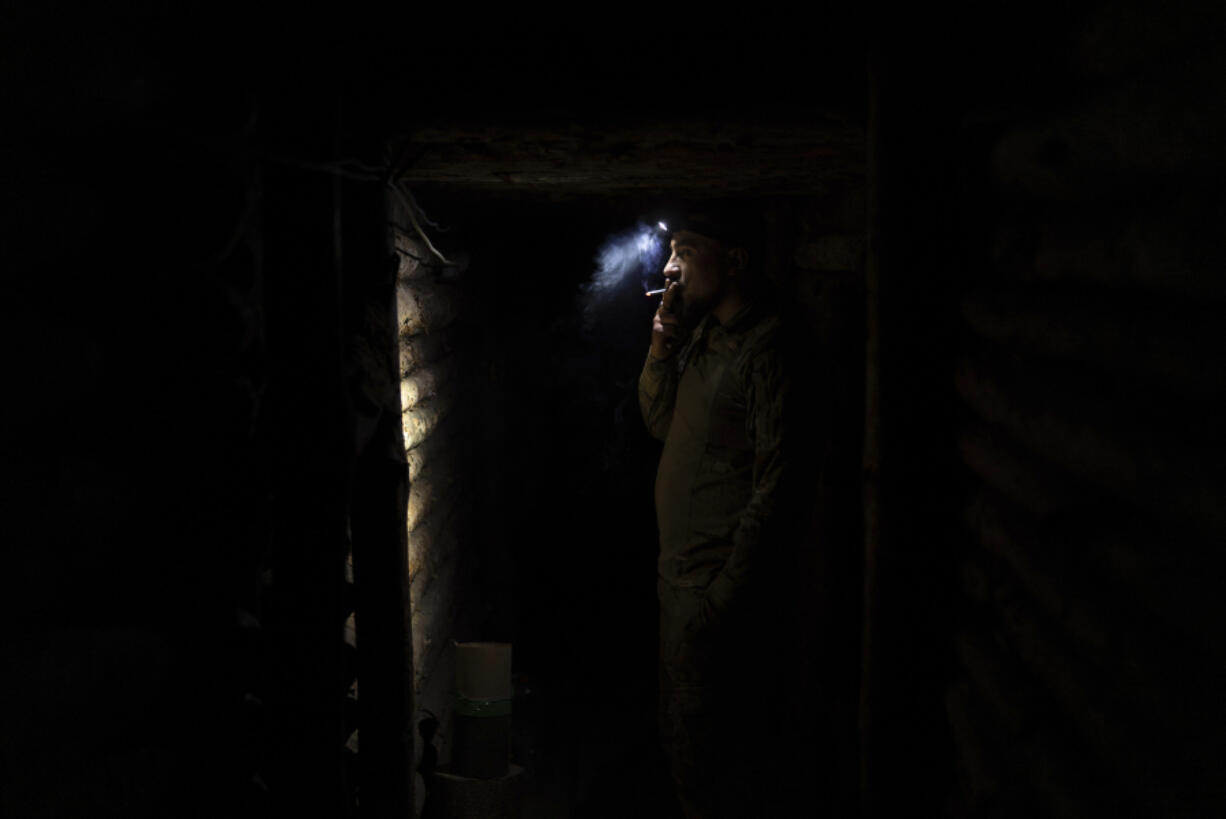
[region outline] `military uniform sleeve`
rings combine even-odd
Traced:
[[[679,377],[675,357],[660,359],[653,357],[649,352],[640,376],[638,394],[641,414],[649,432],[655,438],[662,441],[666,438],[672,417]]]
[[[733,546],[730,556],[707,590],[708,617],[718,617],[735,606],[738,593],[770,557],[765,552],[769,550],[772,537],[771,524],[778,522],[782,496],[782,483],[787,470],[785,411],[788,383],[786,372],[776,351],[770,349],[756,356],[751,363],[747,378],[746,417],[747,433],[754,449],[751,498],[741,514],[733,534]]]

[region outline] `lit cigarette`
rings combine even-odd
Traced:
[[[660,288],[662,289],[651,290],[646,292],[645,295],[646,297],[650,297],[662,294],[666,292],[667,288]]]

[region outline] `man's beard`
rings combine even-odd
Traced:
[[[696,327],[712,308],[713,305],[706,301],[695,301],[686,297],[686,293],[682,291],[674,302],[673,309],[679,320],[682,330],[687,334]]]

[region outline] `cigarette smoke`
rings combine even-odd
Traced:
[[[585,328],[590,331],[603,320],[613,318],[619,311],[619,304],[630,296],[643,303],[642,294],[648,290],[650,279],[654,274],[662,284],[661,270],[664,262],[665,246],[663,233],[656,227],[639,222],[633,229],[609,236],[600,248],[595,259],[596,267],[590,282],[581,287],[581,298]]]

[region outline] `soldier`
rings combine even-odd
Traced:
[[[693,219],[671,234],[671,254],[663,271],[668,283],[654,319],[650,349],[639,382],[640,409],[651,435],[665,442],[654,487],[659,534],[661,737],[680,804],[687,817],[767,815],[766,743],[773,723],[760,719],[772,698],[777,658],[763,656],[778,626],[771,599],[786,562],[779,535],[785,462],[783,412],[786,380],[777,343],[779,320],[767,305],[753,271],[752,245],[736,232],[739,226]]]

